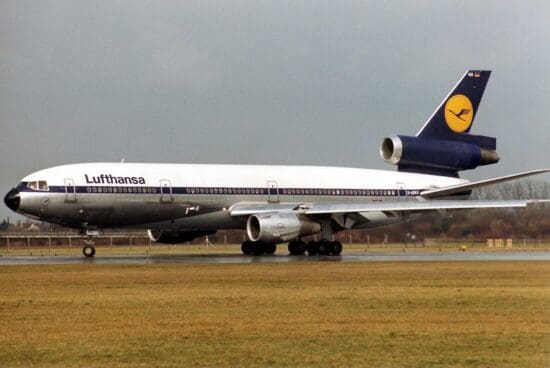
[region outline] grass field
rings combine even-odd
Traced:
[[[268,366],[490,367],[550,367],[550,262],[349,263],[327,262],[232,265],[139,265],[0,266],[0,367],[113,367],[232,366],[245,367]]]

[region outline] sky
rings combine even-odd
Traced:
[[[459,78],[469,68],[493,70],[471,133],[498,137],[499,164],[462,173],[463,178],[479,179],[550,166],[550,1],[210,1],[45,1],[5,0],[0,2],[0,190],[2,196],[27,173],[65,163],[104,161],[277,164],[328,165],[396,170],[379,157],[379,144],[386,135],[414,135]],[[11,214],[2,202],[0,218]]]

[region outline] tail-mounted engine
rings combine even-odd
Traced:
[[[380,153],[383,159],[390,164],[398,165],[399,171],[405,171],[452,176],[458,176],[458,171],[473,169],[481,165],[487,165],[496,163],[500,160],[496,150],[496,139],[491,137],[477,136],[464,133],[462,140],[445,140],[403,136],[394,136],[385,138],[381,144]]]

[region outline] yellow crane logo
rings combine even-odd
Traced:
[[[472,103],[468,97],[460,93],[449,98],[446,103],[444,112],[445,120],[449,128],[453,131],[459,133],[466,131],[470,126],[472,122],[474,114]]]

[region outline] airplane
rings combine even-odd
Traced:
[[[423,214],[465,209],[519,207],[549,200],[468,200],[473,189],[550,171],[543,169],[473,182],[459,177],[459,172],[497,163],[496,138],[469,134],[491,72],[487,70],[467,70],[415,136],[396,135],[384,138],[379,152],[386,162],[397,166],[397,171],[376,170],[357,168],[309,166],[238,165],[143,163],[84,163],[64,165],[41,170],[24,177],[18,185],[5,195],[5,203],[10,209],[33,219],[82,230],[82,234],[92,236],[107,228],[133,228],[146,229],[150,240],[160,243],[183,243],[215,232],[220,229],[246,229],[247,238],[240,247],[245,255],[273,254],[278,244],[287,242],[290,255],[341,255],[343,245],[332,237],[341,230],[369,229],[415,219]],[[93,257],[96,251],[88,242],[82,249],[84,256]],[[302,238],[317,234],[321,240],[305,242]]]

